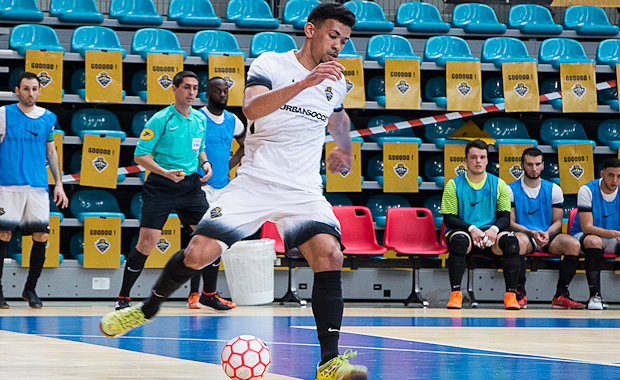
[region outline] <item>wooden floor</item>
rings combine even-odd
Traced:
[[[269,373],[263,379],[313,379],[319,351],[311,308],[270,306],[240,307],[228,313],[186,309],[183,302],[169,302],[154,321],[119,338],[105,338],[98,332],[99,317],[111,310],[109,302],[45,302],[45,308],[38,310],[27,309],[23,301],[12,301],[10,310],[0,310],[0,378],[79,379],[227,379],[219,364],[219,355],[226,341],[239,334],[251,334],[261,337],[270,347],[273,363]],[[547,305],[536,305],[518,312],[504,310],[491,305],[476,309],[461,310],[405,308],[397,304],[377,305],[346,304],[340,348],[357,350],[359,356],[351,361],[369,366],[370,379],[504,379],[517,378],[542,379],[620,379],[620,309],[616,306],[604,311],[569,310],[553,310]]]

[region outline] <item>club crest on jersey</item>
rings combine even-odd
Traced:
[[[51,83],[53,79],[52,78],[47,71],[43,71],[38,74],[38,75],[41,86],[44,88]]]
[[[5,214],[7,213],[5,211],[4,208],[0,208],[0,216],[4,215]]]
[[[355,86],[353,82],[348,79],[350,78],[345,78],[346,86],[346,93],[349,93]]]
[[[470,85],[465,81],[461,81],[457,86],[457,90],[465,97],[470,93],[472,89]]]
[[[167,90],[172,84],[172,78],[167,74],[162,74],[157,80],[157,81],[161,87],[165,90]]]
[[[171,245],[164,237],[160,238],[156,245],[157,249],[162,253],[164,253],[168,250]]]
[[[580,98],[586,93],[586,89],[580,82],[576,83],[571,87],[571,91],[579,98]]]
[[[102,172],[104,170],[108,167],[108,164],[102,156],[97,156],[92,162],[93,165],[98,172]]]
[[[216,207],[211,210],[210,215],[211,219],[217,218],[222,216],[222,210],[220,207]]]
[[[102,72],[100,72],[96,77],[97,82],[104,88],[110,83],[111,83],[112,79],[108,73],[104,71]]]
[[[104,238],[100,238],[95,242],[95,246],[98,251],[102,254],[103,254],[110,248],[111,244]]]
[[[395,84],[395,86],[399,92],[403,95],[406,93],[407,93],[411,86],[408,84],[406,80],[402,79]]]
[[[407,166],[402,162],[398,162],[393,168],[393,170],[397,175],[398,177],[402,179],[408,172],[409,170]]]
[[[459,164],[454,170],[454,171],[457,176],[462,174],[468,171],[465,165],[463,164]]]
[[[581,178],[585,171],[581,166],[581,165],[577,163],[571,166],[570,171],[571,175],[578,180],[579,179]]]
[[[523,170],[520,164],[514,164],[509,170],[510,174],[516,179],[520,179],[523,174]]]
[[[325,89],[325,94],[328,101],[331,101],[332,97],[333,99],[333,94],[332,87],[330,86]]]
[[[521,97],[523,97],[529,92],[529,88],[526,86],[524,82],[518,82],[513,88],[516,93]]]
[[[233,87],[235,83],[235,81],[229,76],[227,75],[223,77],[223,79],[226,83],[229,89]]]

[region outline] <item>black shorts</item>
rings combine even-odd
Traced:
[[[556,237],[560,235],[560,233],[551,236],[548,244],[543,247],[539,247],[533,237],[529,236],[528,237],[531,243],[533,248],[533,252],[540,252],[549,253],[549,248],[551,243]]]
[[[176,212],[183,226],[197,225],[208,208],[208,205],[205,194],[201,189],[200,177],[195,173],[186,177],[181,181],[177,183],[169,179],[154,173],[150,173],[144,185],[142,193],[143,199],[142,216],[140,226],[143,227],[161,230],[171,212]]]

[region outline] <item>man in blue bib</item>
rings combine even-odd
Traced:
[[[229,183],[229,170],[239,163],[244,153],[243,144],[245,133],[245,126],[236,115],[226,110],[229,86],[227,82],[222,77],[212,77],[206,84],[206,96],[209,104],[198,110],[205,115],[207,120],[207,125],[205,137],[205,150],[213,169],[213,174],[202,188],[206,195],[207,201],[210,205],[218,195]],[[216,291],[217,279],[220,263],[220,257],[214,262],[201,270],[201,274],[197,274],[191,279],[190,288],[190,294],[188,298],[188,308],[195,309],[207,307],[216,310],[229,310],[237,306],[233,303],[219,296]],[[231,144],[234,137],[240,146],[231,158]],[[201,275],[203,279],[203,287],[202,294],[198,293]]]
[[[528,148],[522,153],[521,162],[524,172],[524,177],[509,184],[511,200],[511,221],[510,226],[519,240],[521,263],[521,278],[517,298],[523,309],[527,306],[527,299],[525,293],[525,255],[534,252],[546,252],[556,255],[563,256],[560,266],[560,274],[555,295],[552,301],[552,308],[575,309],[583,309],[585,305],[570,298],[568,287],[577,270],[579,260],[580,246],[579,241],[570,235],[561,233],[562,227],[563,205],[564,198],[561,187],[540,177],[542,171],[544,167],[543,154],[538,148]]]
[[[603,253],[612,253],[617,255],[619,253],[618,244],[620,240],[620,199],[617,188],[620,184],[620,160],[616,158],[609,158],[604,161],[600,174],[601,178],[591,181],[580,187],[577,200],[578,212],[571,229],[570,233],[581,242],[581,247],[585,254],[586,275],[589,287],[590,297],[587,305],[587,309],[603,310],[606,306],[601,296],[600,274],[603,260]]]
[[[501,257],[506,289],[504,297],[505,308],[509,310],[519,310],[520,306],[516,298],[520,264],[518,239],[513,234],[506,231],[510,221],[510,200],[507,186],[503,180],[485,171],[488,161],[488,146],[483,140],[473,140],[466,145],[465,152],[467,172],[452,179],[446,184],[442,197],[441,212],[444,218],[447,234],[446,239],[449,251],[448,268],[451,286],[451,294],[447,307],[451,309],[462,309],[461,281],[466,267],[467,256],[474,251],[495,257]]]

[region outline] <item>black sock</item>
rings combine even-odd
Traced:
[[[34,291],[39,277],[42,271],[45,259],[45,242],[39,242],[33,241],[29,263],[29,269],[27,279],[25,285],[24,290]]]
[[[217,278],[220,264],[221,260],[219,257],[215,262],[209,265],[202,269],[203,287],[203,293],[210,294],[215,293],[217,284]]]
[[[451,291],[460,291],[462,278],[467,266],[466,256],[460,255],[449,254],[447,262],[447,267],[448,265],[450,283],[451,287]]]
[[[338,347],[339,333],[341,325],[344,305],[342,297],[341,276],[341,271],[326,271],[314,273],[314,281],[312,293],[312,308],[317,329],[318,337],[321,349],[321,365],[333,358],[339,355]]]
[[[197,293],[199,290],[200,281],[201,277],[200,273],[197,273],[191,278],[190,283],[190,294],[193,293]]]
[[[568,287],[576,272],[578,266],[579,260],[577,256],[565,255],[564,256],[560,264],[559,273],[559,277],[557,285],[555,297],[564,296],[569,295]]]
[[[1,284],[2,275],[3,271],[4,258],[6,257],[8,250],[9,241],[6,241],[0,240],[0,290],[2,289]]]
[[[525,296],[526,294],[525,286],[526,280],[526,259],[524,255],[519,256],[520,260],[519,279],[517,288],[517,292],[521,295]]]
[[[146,318],[149,319],[155,315],[159,309],[161,304],[175,291],[199,271],[187,267],[184,263],[184,250],[180,250],[171,256],[157,282],[153,288],[151,295],[144,303],[142,310]]]
[[[136,249],[138,248],[134,248],[130,253],[127,259],[126,264],[123,275],[122,285],[119,293],[119,297],[124,297],[129,298],[131,289],[137,280],[141,273],[144,268],[145,262],[149,256],[143,254]]]
[[[600,295],[600,275],[602,267],[603,257],[603,250],[598,248],[584,248],[585,258],[585,263],[586,275],[589,287],[590,297],[592,297],[596,295]]]

